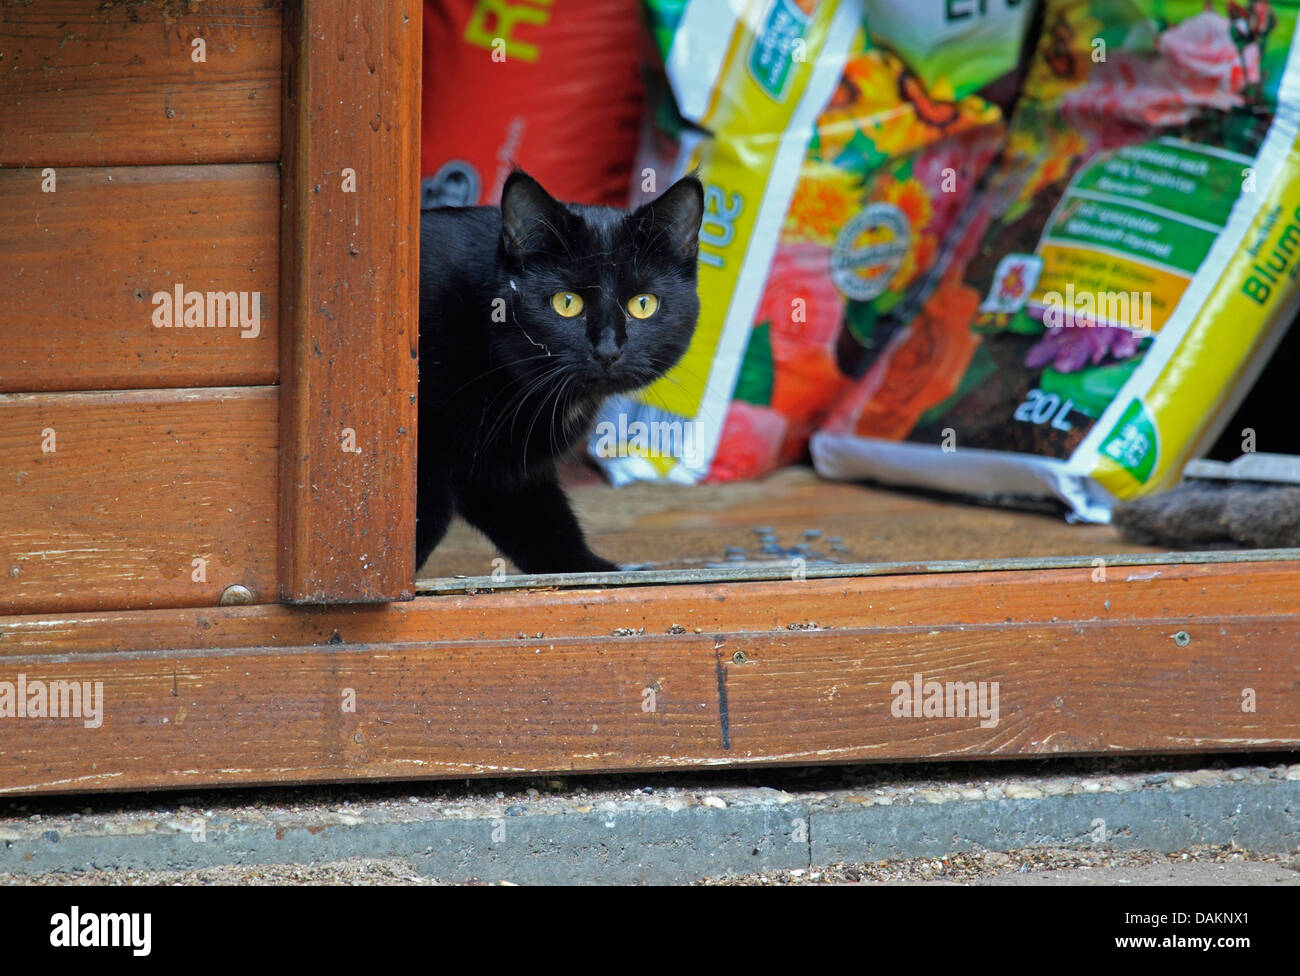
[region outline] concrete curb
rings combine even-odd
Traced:
[[[94,817],[38,817],[0,822],[0,873],[27,875],[90,870],[189,870],[220,865],[315,864],[349,858],[409,858],[419,872],[451,883],[473,879],[531,884],[677,883],[712,877],[938,855],[983,849],[1000,851],[1039,847],[1174,851],[1200,845],[1228,845],[1266,854],[1300,849],[1300,766],[1148,776],[1020,782],[985,789],[956,783],[939,789],[790,793],[768,788],[721,789],[706,794],[660,793],[605,799],[541,797],[524,804],[479,800],[348,804],[338,809],[237,809],[230,811],[131,812]]]

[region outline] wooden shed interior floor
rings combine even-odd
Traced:
[[[572,466],[563,472],[569,494],[594,551],[623,565],[643,569],[682,569],[743,565],[745,561],[766,562],[802,555],[811,563],[822,561],[849,563],[1085,555],[1161,551],[1157,548],[1124,542],[1112,526],[1068,524],[1062,516],[989,507],[905,491],[821,480],[807,467],[786,468],[758,482],[687,486],[644,482],[614,489],[585,467]],[[422,578],[490,575],[498,552],[483,535],[459,519],[417,575]]]

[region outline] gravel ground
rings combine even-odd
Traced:
[[[668,774],[350,785],[335,787],[0,799],[0,842],[56,833],[66,836],[188,832],[197,817],[216,830],[232,821],[305,826],[513,816],[528,813],[587,813],[627,803],[678,810],[694,806],[726,808],[759,791],[779,803],[798,801],[823,807],[925,805],[977,800],[1028,800],[1069,795],[1163,791],[1300,779],[1300,755],[1270,754],[893,765],[741,770]],[[1113,876],[1115,883],[1300,883],[1300,847],[1278,857],[1232,848],[1194,848],[1174,854],[1126,850],[1038,847],[1004,852],[963,852],[944,857],[822,867],[697,881],[709,885],[1094,883]],[[412,859],[360,858],[305,864],[232,865],[169,871],[115,870],[27,875],[0,873],[0,885],[59,884],[437,885],[440,880],[419,874]]]
[[[1300,780],[1300,754],[1275,754],[1020,760],[1016,761],[740,769],[656,774],[434,781],[284,788],[0,798],[0,839],[34,830],[39,834],[48,820],[86,821],[84,828],[128,832],[179,824],[186,829],[194,818],[281,821],[291,816],[295,823],[346,824],[363,818],[410,822],[431,816],[468,818],[518,812],[588,811],[604,804],[651,798],[672,808],[715,804],[729,793],[764,788],[807,801],[872,805],[950,802],[960,800],[1025,799],[1088,793],[1127,793],[1148,789],[1185,789],[1231,783],[1263,783],[1273,780]]]
[[[1144,851],[1108,852],[1074,849],[1046,848],[1001,852],[989,851],[955,854],[940,859],[922,858],[852,865],[836,864],[825,868],[702,880],[699,884],[714,886],[744,885],[913,884],[985,885],[997,881],[1014,884],[1043,883],[1045,874],[1081,882],[1088,872],[1108,874],[1117,883],[1126,883],[1118,868],[1168,868],[1165,872],[1140,871],[1147,879],[1138,883],[1158,883],[1159,874],[1167,875],[1174,884],[1188,883],[1180,879],[1193,874],[1214,884],[1214,874],[1191,869],[1212,865],[1223,868],[1224,877],[1253,879],[1246,883],[1270,883],[1300,886],[1300,856],[1259,854],[1222,847],[1202,847],[1171,853]],[[1267,864],[1267,871],[1250,870]]]
[[[1276,884],[1300,886],[1300,856],[1255,854],[1224,848],[1199,848],[1168,854],[1141,851],[1105,853],[1085,850],[1048,848],[1005,852],[964,853],[939,859],[914,859],[863,864],[837,864],[814,870],[800,870],[701,880],[698,885],[715,886],[902,885],[929,884],[966,885],[1099,884]],[[96,871],[72,874],[48,874],[36,878],[0,874],[0,885],[166,885],[440,886],[444,882],[419,875],[411,862],[400,859],[356,859],[315,865],[266,865],[250,867],[223,867],[192,871]]]
[[[56,886],[63,885],[90,886],[154,886],[226,885],[247,886],[308,885],[319,886],[339,885],[356,886],[439,886],[437,879],[419,876],[413,864],[403,859],[352,859],[312,865],[223,866],[191,871],[151,871],[111,870],[80,872],[73,874],[51,873],[35,877],[0,873],[0,885]]]

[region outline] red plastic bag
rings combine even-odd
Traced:
[[[497,204],[505,178],[515,163],[528,171],[558,198],[588,204],[626,205],[644,101],[640,59],[648,40],[637,0],[425,0],[422,109],[422,174],[425,178],[423,206]]]

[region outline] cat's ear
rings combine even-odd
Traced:
[[[502,238],[507,253],[518,256],[536,248],[559,233],[564,221],[564,207],[547,193],[535,179],[519,169],[510,174],[503,187],[501,202],[502,224]]]
[[[698,253],[698,237],[701,225],[704,203],[704,192],[700,180],[692,174],[681,178],[656,199],[643,205],[634,212],[632,217],[656,245],[668,249],[674,257],[694,260]]]

